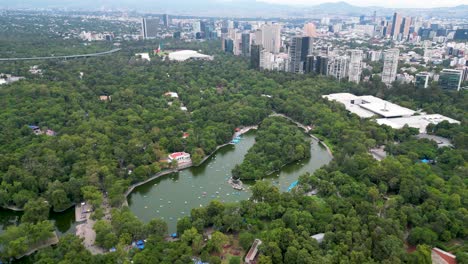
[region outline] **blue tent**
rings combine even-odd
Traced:
[[[421,162],[424,163],[428,164],[430,161],[431,160],[426,159],[422,159]]]
[[[177,237],[177,233],[175,233],[171,234],[172,239],[173,238],[176,238]]]

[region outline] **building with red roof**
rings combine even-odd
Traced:
[[[431,250],[431,255],[432,263],[435,264],[457,264],[456,256],[450,253],[435,247]]]
[[[189,163],[191,163],[191,157],[189,153],[183,152],[177,152],[170,154],[168,157],[169,162],[171,162],[175,160],[177,161],[178,165]]]

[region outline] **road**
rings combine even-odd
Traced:
[[[80,58],[93,57],[106,55],[111,54],[117,52],[121,50],[121,48],[117,48],[109,51],[95,53],[85,54],[71,55],[57,56],[39,57],[19,58],[0,58],[0,61],[16,61],[35,60],[39,60],[60,59],[69,59]]]

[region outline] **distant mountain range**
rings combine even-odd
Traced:
[[[441,8],[397,9],[378,7],[366,7],[356,6],[343,2],[333,2],[316,5],[304,6],[294,6],[275,4],[271,4],[254,0],[140,0],[136,1],[132,0],[43,0],[39,1],[35,0],[0,0],[0,9],[15,9],[19,8],[38,9],[87,10],[85,11],[100,10],[118,10],[135,11],[149,13],[165,13],[177,15],[185,15],[231,17],[296,17],[311,18],[326,15],[371,15],[375,10],[378,16],[389,16],[396,11],[409,15],[430,16],[459,17],[465,17],[468,13],[468,5]]]

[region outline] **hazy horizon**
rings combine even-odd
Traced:
[[[452,7],[460,5],[468,4],[466,0],[434,0],[430,1],[420,0],[394,0],[390,2],[389,1],[375,0],[356,0],[336,1],[316,0],[312,1],[308,0],[257,0],[257,1],[274,4],[297,5],[305,5],[309,6],[327,3],[345,2],[352,5],[366,7],[371,6],[375,6],[389,8],[425,8],[448,7]]]

